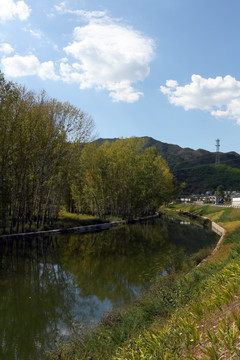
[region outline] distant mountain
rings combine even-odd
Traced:
[[[144,137],[145,141],[145,147],[156,146],[159,153],[168,163],[170,169],[174,172],[175,169],[190,168],[201,165],[215,164],[216,153],[207,151],[203,149],[194,150],[190,148],[182,148],[177,145],[168,144],[154,139],[150,137]],[[234,167],[240,168],[240,155],[234,152],[230,152],[226,153],[220,153],[221,164],[225,164]]]
[[[171,171],[173,174],[177,185],[183,182],[186,182],[185,193],[201,193],[210,190],[215,191],[218,185],[223,185],[226,190],[240,190],[240,156],[237,152],[220,153],[220,159],[221,165],[215,165],[216,153],[207,151],[203,149],[194,150],[190,148],[183,148],[179,146],[162,142],[146,136],[142,138],[145,139],[144,148],[155,146],[159,153],[167,162]],[[96,140],[101,146],[105,141],[114,142],[118,138],[108,139],[99,138],[101,139]]]
[[[145,139],[145,143],[144,148],[147,148],[153,146],[157,148],[159,154],[167,161],[169,166],[172,171],[179,168],[190,168],[201,165],[215,164],[215,160],[216,156],[215,152],[210,152],[206,150],[202,149],[194,150],[190,148],[183,148],[177,145],[170,144],[162,142],[146,136],[141,138]],[[240,168],[240,155],[235,152],[230,152],[226,153],[220,153],[220,157],[221,163],[236,168]],[[103,139],[105,138],[100,138],[96,141],[101,145],[106,141],[113,142],[117,140],[117,138]]]

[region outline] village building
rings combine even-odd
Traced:
[[[237,198],[232,198],[232,206],[239,206],[240,208],[240,197],[235,197]]]

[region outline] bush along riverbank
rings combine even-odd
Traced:
[[[105,317],[95,330],[79,336],[70,343],[60,345],[54,353],[49,354],[49,359],[55,360],[60,359],[111,359],[115,360],[162,359],[240,359],[240,223],[240,209],[222,208],[207,206],[178,205],[163,211],[173,216],[180,212],[189,212],[194,215],[208,217],[226,230],[226,234],[219,249],[198,267],[194,266],[196,259],[191,259],[182,266],[182,270],[177,273],[157,278],[144,296],[123,312],[112,312]]]

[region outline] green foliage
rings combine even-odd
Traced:
[[[120,139],[112,143],[106,141],[98,147],[96,143],[87,144],[79,155],[78,161],[76,167],[82,171],[73,171],[71,179],[71,189],[73,198],[78,211],[88,213],[95,214],[101,217],[108,215],[131,219],[138,216],[154,213],[161,204],[169,201],[173,190],[172,177],[166,163],[158,154],[156,148],[149,148],[142,152],[144,142],[136,138]]]
[[[178,197],[181,192],[181,184],[185,182],[184,192],[185,194],[198,193],[196,194],[203,193],[207,191],[215,191],[218,186],[222,184],[226,190],[240,190],[239,176],[240,174],[240,155],[234,152],[225,153],[221,153],[221,165],[215,165],[216,153],[207,151],[202,149],[195,150],[161,142],[150,137],[138,138],[144,140],[144,149],[154,146],[158,152],[168,164],[170,170],[174,176],[174,182],[176,186],[176,192],[175,197]],[[97,143],[102,144],[107,140],[105,139],[99,139]],[[118,140],[116,139],[107,139],[112,143]]]
[[[0,72],[0,140],[1,144],[0,151],[0,227],[3,233],[25,231],[26,226],[30,231],[34,223],[37,228],[45,227],[47,222],[49,227],[53,220],[57,218],[61,202],[67,189],[66,182],[70,165],[77,146],[89,138],[93,127],[93,121],[80,110],[67,103],[62,103],[54,99],[49,99],[43,91],[39,96],[15,84],[5,81],[4,77]]]
[[[185,181],[186,186],[183,190],[187,193],[204,193],[207,191],[216,191],[219,185],[223,185],[225,189],[230,190],[240,190],[239,176],[240,178],[240,169],[231,167],[227,165],[203,165],[201,166],[197,166],[186,169],[184,168],[175,172],[174,173],[179,183]]]
[[[223,185],[219,185],[216,190],[216,197],[219,198],[224,198],[224,190],[225,190]]]
[[[59,210],[62,205],[70,212],[79,211],[101,217],[111,216],[131,219],[136,216],[152,213],[164,202],[169,200],[173,190],[172,177],[166,163],[158,154],[156,148],[149,148],[143,151],[144,141],[135,138],[118,140],[111,144],[105,141],[100,147],[93,143],[83,147],[90,138],[93,127],[93,120],[81,111],[68,103],[62,103],[54,99],[49,99],[43,91],[39,96],[13,83],[5,81],[4,76],[0,72],[0,139],[1,143],[0,156],[0,227],[2,233],[25,232],[26,230],[51,228],[58,219]]]

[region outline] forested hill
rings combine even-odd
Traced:
[[[218,185],[223,185],[228,190],[240,190],[240,156],[237,152],[220,153],[220,157],[221,165],[215,166],[215,160],[216,156],[215,152],[207,151],[203,149],[194,150],[190,148],[183,148],[179,146],[162,142],[149,137],[143,137],[145,140],[144,149],[153,146],[157,148],[158,152],[167,162],[171,171],[174,174],[177,185],[184,181],[186,183],[185,192],[188,193],[201,193],[210,190],[214,191]],[[112,139],[103,139],[101,138],[96,141],[101,144],[107,140],[113,142],[117,140],[116,138]]]
[[[210,152],[203,149],[194,150],[190,148],[183,148],[177,145],[170,144],[162,142],[146,136],[142,138],[145,139],[145,143],[144,148],[147,148],[153,146],[157,148],[158,152],[167,162],[172,172],[177,169],[188,168],[196,167],[200,165],[211,165],[215,164],[215,160],[216,156],[215,152]],[[240,168],[240,155],[235,152],[230,152],[226,153],[220,153],[221,164],[224,164],[234,168]],[[106,141],[113,142],[117,140],[117,138],[108,139],[101,138],[96,141],[100,144],[102,144]]]

